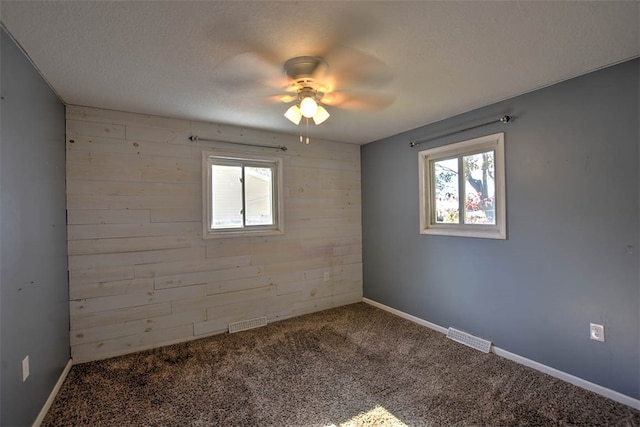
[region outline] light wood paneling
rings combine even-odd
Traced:
[[[80,210],[70,209],[67,212],[67,221],[68,225],[99,224],[139,224],[149,222],[150,216],[150,210],[131,210],[121,209],[123,210],[114,209],[110,210],[106,209],[84,209]],[[71,187],[68,181],[67,188]]]
[[[214,124],[74,106],[67,107],[67,196],[72,356],[77,362],[93,360],[225,332],[228,323],[264,315],[272,321],[362,300],[362,257],[359,146],[315,139],[311,145],[299,144],[296,137]],[[284,198],[285,234],[280,236],[201,239],[201,151],[206,149],[245,154],[275,155],[284,159]],[[289,146],[285,154],[269,149],[236,146],[228,141]],[[217,143],[191,142],[187,138],[192,134],[221,141]]]
[[[73,300],[106,297],[115,295],[132,294],[143,292],[149,292],[153,291],[153,280],[150,278],[135,278],[131,279],[106,282],[90,283],[73,287],[70,292],[70,299]]]
[[[172,313],[171,305],[168,301],[163,303],[145,304],[146,305],[89,313],[83,313],[71,315],[71,332],[80,329],[85,329],[112,324],[123,324],[129,321],[168,315]]]
[[[68,244],[68,249],[69,255],[90,254],[119,253],[133,252],[149,250],[176,248],[187,248],[192,246],[193,237],[173,236],[158,236],[154,237],[135,237],[117,238],[99,239],[73,240],[69,239]]]

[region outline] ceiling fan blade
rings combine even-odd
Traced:
[[[394,95],[379,93],[373,93],[354,91],[337,91],[323,96],[322,103],[331,107],[339,108],[347,110],[362,111],[373,111],[382,110],[392,105],[396,98]]]
[[[349,89],[361,87],[369,87],[378,88],[386,85],[392,80],[393,76],[390,67],[374,56],[363,51],[349,47],[342,47],[333,51],[325,58],[330,67],[330,78],[334,86],[343,89]]]
[[[298,98],[297,94],[281,94],[279,95],[275,95],[267,96],[266,99],[269,103],[290,103],[297,100]]]
[[[236,55],[222,63],[213,70],[213,79],[226,91],[240,96],[245,94],[251,92],[255,95],[266,90],[271,92],[275,89],[282,89],[286,84],[286,78],[280,66],[273,64],[259,55],[254,53],[249,52]]]
[[[323,96],[321,103],[346,109],[363,110],[381,109],[391,105],[395,99],[391,96],[364,92],[369,88],[378,89],[392,80],[391,68],[373,55],[350,46],[357,46],[362,42],[366,43],[372,32],[378,31],[379,24],[355,15],[346,7],[339,19],[306,21],[301,18],[308,17],[307,8],[299,7],[291,9],[289,5],[276,2],[269,13],[276,15],[286,10],[289,15],[300,16],[296,23],[298,37],[288,37],[290,30],[284,27],[272,28],[268,25],[249,25],[239,21],[223,20],[214,27],[212,37],[216,41],[215,48],[229,53],[229,58],[213,69],[213,78],[224,95],[245,99],[261,99],[265,102],[294,102],[298,97],[298,91],[306,86],[306,78],[312,90]],[[320,62],[307,61],[318,66],[306,67],[304,62],[294,63],[305,76],[297,81],[287,77],[284,66],[289,60],[308,57],[322,58]],[[338,88],[342,92],[333,94]]]

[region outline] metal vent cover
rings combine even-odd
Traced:
[[[447,334],[447,338],[476,349],[485,353],[489,352],[491,348],[491,342],[474,336],[464,332],[457,330],[453,328],[449,328]]]
[[[259,317],[257,318],[249,319],[231,323],[228,324],[229,333],[233,333],[246,330],[253,329],[259,327],[266,326],[267,322],[266,317]]]

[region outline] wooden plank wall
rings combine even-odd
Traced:
[[[359,146],[313,139],[310,145],[299,144],[296,137],[220,125],[75,106],[67,106],[67,191],[71,334],[71,350],[74,362],[89,361],[225,332],[229,322],[264,316],[273,321],[355,302],[362,299],[362,264],[360,159]],[[284,200],[285,234],[280,236],[202,239],[201,153],[203,149],[279,156],[284,159]],[[188,135],[219,140],[288,146],[286,153],[223,143],[189,142]]]

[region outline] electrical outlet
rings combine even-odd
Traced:
[[[598,324],[590,323],[590,336],[591,340],[594,340],[603,342],[605,341],[605,337],[604,326]]]
[[[29,366],[29,356],[27,355],[22,361],[22,373],[23,383],[27,379],[30,373]]]
[[[323,277],[324,281],[326,282],[330,280],[330,273],[331,272],[328,271],[324,272]]]

